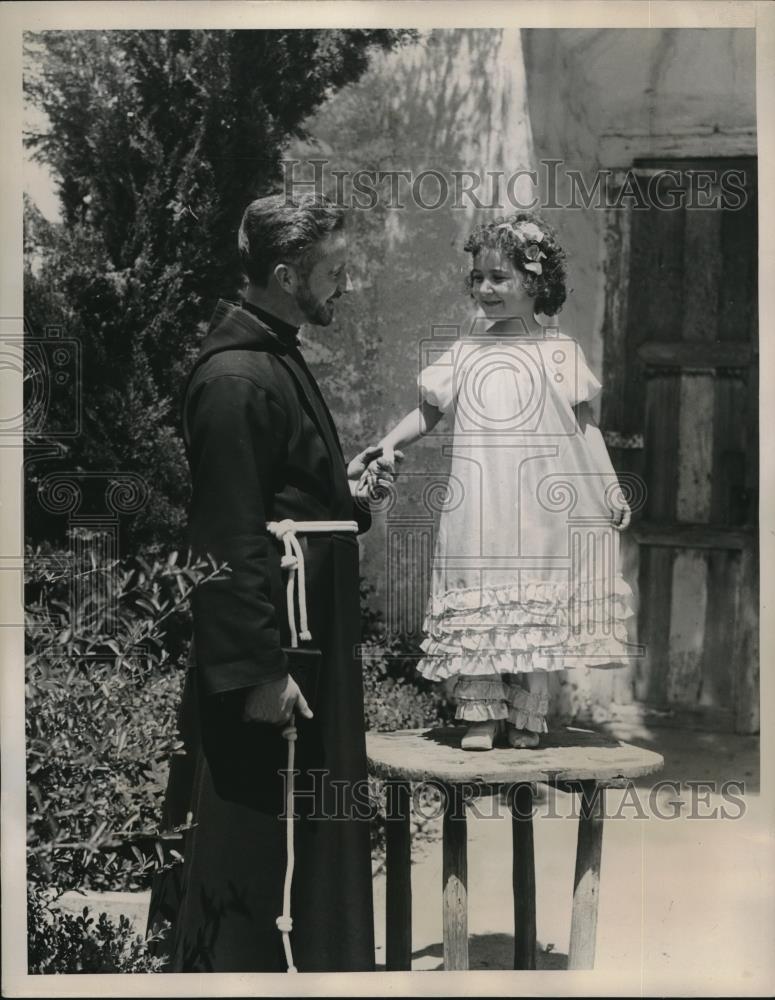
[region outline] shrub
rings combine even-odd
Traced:
[[[382,614],[373,608],[374,587],[361,582],[361,616],[363,643],[364,709],[367,729],[385,731],[441,725],[448,723],[451,717],[451,707],[438,685],[427,681],[417,673],[416,667],[421,655],[419,645],[409,637],[401,635],[388,635]]]
[[[96,920],[85,906],[79,915],[60,912],[56,907],[56,895],[34,888],[29,894],[27,914],[28,942],[28,970],[30,974],[75,973],[124,973],[161,971],[163,961],[150,955],[148,949],[149,940],[145,940],[134,932],[127,917],[121,916],[117,922],[102,912]]]
[[[140,558],[127,565],[100,561],[95,554],[95,539],[82,534],[70,552],[28,551],[25,573],[27,641],[26,674],[26,712],[28,823],[28,878],[32,884],[63,891],[76,888],[137,889],[156,864],[155,833],[169,756],[180,749],[175,722],[188,641],[185,608],[192,587],[217,571],[210,564],[179,563],[176,556],[150,565]]]

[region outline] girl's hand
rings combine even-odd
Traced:
[[[394,450],[391,445],[382,445],[381,454],[372,460],[363,474],[358,485],[358,492],[366,492],[372,499],[378,496],[380,489],[393,482],[397,476],[396,466],[404,459],[403,452]]]
[[[382,449],[382,454],[371,463],[369,467],[371,469],[376,467],[376,471],[381,471],[393,477],[395,476],[396,458],[396,453],[392,445],[388,444],[383,444]]]
[[[621,490],[617,490],[611,504],[612,508],[613,526],[617,531],[623,531],[629,526],[631,519],[631,510],[624,497]]]

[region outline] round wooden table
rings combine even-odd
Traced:
[[[540,782],[580,794],[581,804],[578,828],[568,968],[591,969],[594,964],[605,795],[605,787],[622,787],[631,779],[659,771],[665,762],[659,754],[584,729],[564,728],[543,736],[538,749],[496,748],[485,753],[460,750],[461,727],[367,734],[367,753],[370,773],[388,783],[386,832],[386,968],[390,971],[411,970],[411,783],[423,782],[437,787],[443,795],[443,949],[445,970],[468,969],[466,802],[479,795],[507,793],[513,829],[514,969],[536,968],[536,904],[532,815],[534,783]]]

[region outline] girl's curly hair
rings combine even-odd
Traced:
[[[520,274],[526,291],[535,299],[535,311],[551,316],[558,314],[566,298],[566,253],[558,241],[555,230],[534,213],[522,211],[477,227],[468,237],[463,247],[464,251],[474,256],[484,248],[496,249],[509,259]],[[540,263],[540,274],[525,265]],[[466,283],[468,291],[473,290],[470,273]],[[538,230],[542,238],[537,240],[531,225]]]

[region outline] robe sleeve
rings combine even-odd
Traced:
[[[581,347],[576,341],[569,337],[547,342],[547,364],[556,383],[571,406],[593,399],[601,391],[601,384],[589,367]]]
[[[197,670],[205,693],[213,694],[247,688],[286,676],[288,670],[271,593],[272,560],[280,558],[266,529],[266,513],[287,440],[286,415],[266,391],[245,377],[222,375],[204,383],[195,392],[189,404],[190,452],[192,473],[191,542],[195,555],[210,555],[219,563],[228,563],[228,573],[195,589],[192,599]]]
[[[370,501],[368,497],[353,497],[353,518],[356,522],[358,526],[358,534],[364,534],[371,528],[372,522],[372,515]]]
[[[455,376],[456,355],[454,350],[448,350],[433,363],[422,370],[418,378],[418,384],[423,399],[441,411],[446,412],[454,401],[456,393]]]

